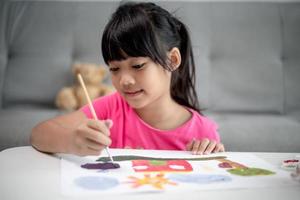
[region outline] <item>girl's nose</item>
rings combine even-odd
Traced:
[[[123,73],[120,78],[120,85],[126,86],[135,84],[135,80],[133,76],[128,73]]]

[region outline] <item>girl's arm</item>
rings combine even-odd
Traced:
[[[43,122],[34,127],[32,131],[30,141],[33,147],[40,151],[51,153],[69,153],[78,155],[82,156],[89,155],[99,155],[105,146],[110,145],[111,141],[109,137],[109,133],[110,121],[106,122],[87,119],[83,112],[79,110],[71,113],[53,118]]]

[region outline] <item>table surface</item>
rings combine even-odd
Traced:
[[[60,191],[60,159],[56,156],[39,152],[29,146],[6,149],[0,153],[0,200],[9,200],[28,199],[32,200],[39,199],[49,199],[53,200],[66,199],[72,199],[72,197],[63,196]],[[128,199],[132,200],[136,199],[139,200],[143,197],[143,200],[150,199],[181,199],[207,199],[211,200],[216,199],[241,199],[245,200],[262,199],[282,200],[287,198],[292,199],[299,199],[300,195],[300,183],[292,186],[280,187],[259,188],[231,190],[212,190],[204,191],[202,190],[190,192],[174,193],[169,192],[153,194],[116,195],[109,197],[106,196],[105,199],[120,199],[124,200]],[[300,153],[260,153],[256,152],[252,153],[279,168],[282,161],[286,159],[294,159],[296,155],[300,155]],[[87,198],[85,197],[75,197],[75,199],[95,199],[99,200],[102,197],[96,196]]]

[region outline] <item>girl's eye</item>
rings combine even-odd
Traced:
[[[117,67],[111,67],[108,69],[112,72],[116,72],[120,69]]]
[[[140,69],[147,63],[143,63],[141,64],[131,66],[136,69]]]

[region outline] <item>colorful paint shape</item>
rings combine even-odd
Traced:
[[[300,164],[300,160],[296,159],[291,159],[287,160],[284,160],[282,163],[281,167],[284,169],[291,170],[295,170],[297,166],[298,165]]]
[[[195,174],[172,174],[168,176],[169,179],[173,181],[187,183],[203,184],[207,184],[221,182],[225,182],[232,181],[232,180],[229,176],[223,175],[216,175],[218,174],[213,175]]]
[[[218,166],[221,168],[233,168],[231,164],[228,162],[221,162],[223,163],[219,163]]]
[[[235,169],[230,169],[226,171],[228,172],[235,175],[244,176],[253,176],[268,175],[272,175],[276,173],[265,169],[255,168],[237,168]]]
[[[166,161],[156,160],[133,160],[132,162],[132,166],[135,172],[188,172],[193,171],[193,169],[190,163],[185,160],[170,160]]]
[[[78,186],[85,189],[90,190],[106,190],[117,186],[119,183],[117,179],[108,177],[90,176],[86,176],[84,177],[80,177],[74,180],[74,183]]]
[[[135,176],[129,176],[130,181],[126,182],[132,184],[132,188],[137,188],[143,186],[152,186],[154,189],[163,190],[165,186],[170,185],[177,185],[177,184],[171,181],[167,178],[166,178],[164,174],[160,173],[161,174],[144,174],[144,176],[140,178],[139,178]]]
[[[82,168],[89,169],[99,169],[103,170],[114,169],[120,168],[120,165],[118,163],[114,163],[108,162],[106,163],[87,163],[83,165],[81,165]]]
[[[144,156],[126,155],[120,155],[118,156],[114,156],[114,161],[124,161],[141,160],[160,160],[164,161],[171,160],[180,160],[197,161],[216,160],[221,160],[226,158],[226,156],[205,157],[183,158],[166,158],[150,157]],[[106,162],[110,161],[110,158],[108,157],[100,157],[100,158],[95,161],[99,161]]]
[[[224,165],[228,166],[230,165],[231,167],[229,168],[248,168],[248,167],[244,165],[237,162],[235,162],[224,158],[222,159],[218,159],[219,162],[221,162],[221,166],[220,163],[218,166],[222,168],[227,168],[225,167],[224,166]],[[223,163],[225,164],[222,164]]]

